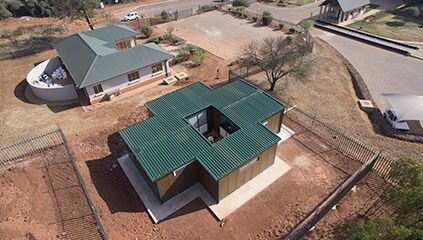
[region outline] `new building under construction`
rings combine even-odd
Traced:
[[[178,90],[146,103],[150,115],[148,119],[122,130],[120,134],[131,151],[131,158],[154,192],[162,203],[198,182],[202,184],[214,198],[218,202],[266,169],[274,163],[278,143],[280,139],[276,134],[280,131],[283,117],[284,105],[267,93],[242,79],[239,79],[215,90],[202,83],[196,83]]]

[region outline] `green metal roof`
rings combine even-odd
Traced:
[[[154,43],[140,45],[121,51],[117,50],[114,42],[127,38],[136,36],[137,32],[125,25],[111,25],[89,31],[76,34],[61,40],[53,45],[73,79],[77,87],[83,88],[103,81],[165,60],[170,59],[173,55]]]
[[[146,103],[147,107],[155,116],[120,131],[121,136],[142,166],[150,179],[156,181],[182,166],[194,160],[198,160],[203,167],[209,172],[214,179],[218,180],[281,140],[278,136],[260,122],[283,110],[284,105],[260,89],[241,79],[239,79],[215,90],[201,83],[196,83]],[[213,106],[241,129],[214,144],[209,143],[204,136],[188,123],[187,117]]]

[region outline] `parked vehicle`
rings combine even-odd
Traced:
[[[125,17],[124,15],[123,21],[127,21],[138,20],[139,18],[139,16],[137,12],[132,12],[128,13]]]
[[[397,130],[408,131],[410,130],[408,125],[406,121],[397,121],[397,116],[394,110],[392,109],[386,109],[384,113],[384,117],[386,120],[393,128]]]

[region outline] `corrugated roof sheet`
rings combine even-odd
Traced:
[[[198,160],[214,179],[218,180],[251,159],[278,142],[281,138],[261,124],[262,121],[284,109],[283,104],[258,88],[240,79],[214,90],[201,83],[196,83],[146,103],[146,105],[155,116],[120,131],[121,135],[152,181],[156,181],[182,166],[194,160]],[[214,144],[209,143],[206,138],[189,124],[186,118],[193,114],[213,106],[241,129]]]
[[[337,3],[341,8],[343,12],[345,12],[353,10],[370,4],[370,0],[327,0],[320,5],[334,4]]]
[[[83,88],[120,75],[166,60],[174,56],[153,42],[130,48],[120,52],[115,46],[115,42],[123,39],[136,36],[137,32],[125,25],[111,25],[90,31],[76,34],[61,40],[53,45],[67,68],[77,87]]]

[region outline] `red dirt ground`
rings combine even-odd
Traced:
[[[111,239],[194,239],[198,238],[213,239],[247,239],[251,238],[266,239],[280,238],[291,230],[333,190],[361,165],[351,160],[320,141],[317,137],[286,119],[287,124],[296,130],[299,135],[288,140],[279,146],[278,156],[289,164],[293,168],[273,184],[224,220],[223,224],[215,219],[200,199],[195,200],[159,224],[154,226],[144,206],[119,166],[116,159],[125,148],[121,140],[116,134],[112,135],[106,140],[100,136],[107,135],[105,131],[93,135],[84,141],[72,142],[72,147],[84,178],[92,180],[87,182],[88,188],[101,217],[107,233]],[[364,201],[370,198],[372,193],[367,190],[360,189],[350,197],[363,200],[340,205],[337,215],[333,214],[322,222],[322,227],[318,226],[315,232],[324,234],[331,237],[325,239],[342,239],[334,235],[337,230],[332,227],[362,207]],[[145,108],[139,108],[118,121],[115,125],[111,126],[110,133],[136,122],[146,117]],[[311,235],[310,239],[320,239],[321,235]]]

